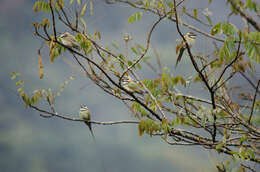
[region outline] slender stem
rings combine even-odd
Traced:
[[[179,34],[182,38],[185,43],[185,45],[187,48],[188,53],[191,61],[193,65],[193,66],[206,86],[209,92],[210,92],[212,104],[213,109],[216,109],[215,98],[215,94],[214,90],[210,86],[207,80],[201,71],[202,70],[199,70],[198,66],[192,54],[189,46],[186,40],[179,27],[178,12],[177,14],[176,4],[176,0],[173,0],[174,4],[174,9],[176,21],[176,27]],[[213,144],[216,140],[215,141],[216,136],[216,116],[214,112],[213,111],[214,124],[212,136]]]
[[[54,12],[53,9],[52,4],[52,0],[49,0],[49,4],[51,11],[52,20],[53,28],[52,26],[53,30],[55,41],[57,41],[57,35],[55,23],[56,23],[55,20]]]
[[[241,43],[241,34],[239,34],[239,42],[238,47],[236,53],[237,51],[236,56],[224,69],[220,75],[218,79],[214,84],[212,87],[215,91],[217,89],[214,89],[215,85],[216,87],[217,85],[220,81],[228,68],[235,62],[237,61],[240,55],[240,49],[241,45],[240,47]]]
[[[255,93],[252,106],[251,108],[251,112],[249,117],[248,122],[250,124],[252,116],[253,116],[254,108],[255,103],[257,94],[258,88],[260,84],[260,80],[259,78],[255,91]]]

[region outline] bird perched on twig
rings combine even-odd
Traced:
[[[181,43],[177,45],[176,49],[176,53],[178,53],[179,50],[179,54],[176,62],[175,67],[176,68],[181,59],[184,52],[187,48],[185,43],[183,39]],[[188,32],[184,37],[185,37],[186,41],[188,44],[190,48],[194,45],[196,37],[196,36],[197,35],[192,32]]]
[[[68,32],[66,32],[62,33],[59,37],[61,40],[62,44],[63,44],[69,47],[70,48],[74,48],[78,50],[82,49],[81,48],[79,44],[73,35]]]
[[[122,87],[126,89],[127,91],[135,93],[142,94],[144,93],[144,90],[141,89],[138,83],[138,82],[133,79],[128,75],[124,75],[126,76],[123,76],[122,81]]]
[[[85,124],[88,126],[90,131],[93,138],[94,140],[95,138],[94,134],[92,130],[91,123],[89,122],[91,119],[91,115],[89,110],[87,106],[85,105],[81,105],[79,113],[81,119],[84,120]]]

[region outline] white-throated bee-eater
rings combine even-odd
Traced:
[[[196,37],[196,33],[195,35],[193,32],[189,32],[184,36],[190,48],[194,45]],[[187,48],[185,43],[182,39],[182,42],[176,46],[178,46],[181,47],[179,51],[179,54],[176,62],[175,67],[176,68],[179,62],[180,62],[184,52]]]
[[[79,113],[80,118],[83,120],[84,120],[85,124],[88,126],[90,131],[93,138],[95,139],[95,138],[94,134],[92,130],[91,123],[89,122],[91,119],[91,115],[89,110],[87,106],[85,105],[81,105]]]
[[[62,44],[63,44],[69,47],[70,48],[74,48],[78,50],[82,49],[81,48],[79,44],[76,40],[74,36],[68,32],[64,32],[66,33],[62,33],[59,37],[61,40]]]
[[[127,91],[135,93],[143,94],[144,92],[140,87],[138,84],[138,82],[133,79],[128,75],[125,75],[122,79],[122,87],[126,89]]]

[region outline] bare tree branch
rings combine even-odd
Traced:
[[[251,112],[249,117],[248,122],[250,124],[252,116],[253,116],[254,111],[254,107],[256,99],[258,88],[260,84],[260,79],[259,79],[256,87],[254,96],[253,103],[251,108]]]
[[[228,1],[237,12],[244,18],[258,31],[260,31],[260,27],[256,21],[250,16],[245,12],[244,11],[241,7],[237,5],[237,1],[232,0],[228,0]]]

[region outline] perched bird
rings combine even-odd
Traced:
[[[184,52],[187,48],[185,43],[183,40],[181,43],[176,46],[179,48],[176,48],[176,51],[179,50],[179,54],[176,62],[175,68],[176,68],[181,59]],[[196,36],[197,35],[192,32],[189,32],[184,36],[190,48],[192,47],[195,42]],[[180,51],[179,49],[180,47]]]
[[[84,120],[85,124],[88,126],[90,131],[93,138],[95,139],[92,129],[91,124],[89,121],[91,120],[91,117],[90,112],[87,106],[85,105],[81,105],[79,113],[81,119]]]
[[[126,89],[128,91],[135,93],[143,94],[145,92],[139,87],[138,82],[133,79],[128,75],[125,75],[122,79],[122,87]]]
[[[74,49],[80,50],[81,48],[79,44],[76,40],[74,36],[68,32],[64,32],[66,33],[62,33],[59,37],[61,40],[62,44],[63,44],[71,48],[76,48]]]

